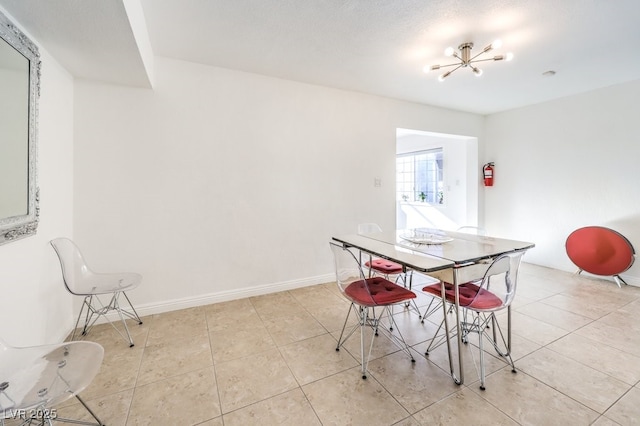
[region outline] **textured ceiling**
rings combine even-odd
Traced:
[[[133,86],[149,87],[150,83],[122,0],[101,0],[97,1],[69,0],[0,0],[0,7],[6,10],[30,36],[34,37],[61,64],[75,76],[80,78]],[[46,73],[46,64],[43,64],[43,73]]]
[[[536,103],[640,78],[640,57],[632,51],[640,40],[640,0],[481,0],[322,0],[141,0],[153,53],[157,55],[315,84],[368,93],[475,113],[487,114]],[[148,84],[123,5],[123,0],[80,1],[76,0],[0,0],[0,5],[10,13],[66,67],[78,77],[128,84]],[[502,39],[503,47],[494,54],[513,52],[516,58],[511,62],[488,62],[481,65],[485,73],[477,79],[469,69],[460,69],[443,82],[437,80],[437,73],[426,74],[421,71],[425,65],[450,62],[443,53],[445,47],[474,41],[476,53],[496,38]],[[549,70],[557,71],[554,77],[545,77],[542,73]]]

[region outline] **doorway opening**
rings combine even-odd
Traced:
[[[476,137],[446,134],[399,128],[396,131],[396,229],[419,228],[425,227],[454,230],[461,226],[478,226],[478,189],[480,182],[478,160],[478,141]]]

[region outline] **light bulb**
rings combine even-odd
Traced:
[[[510,61],[514,58],[514,54],[512,52],[508,52],[505,57],[506,61]]]
[[[453,47],[449,47],[445,49],[444,54],[447,56],[452,56],[454,54],[454,50]]]
[[[483,73],[484,72],[480,69],[476,67],[472,67],[472,70],[474,74],[478,77],[480,77]]]
[[[501,47],[502,47],[502,41],[499,39],[497,39],[493,41],[490,46],[491,46],[492,49],[497,49]]]
[[[445,78],[445,74],[443,74],[438,77],[438,81],[443,82],[446,77]]]

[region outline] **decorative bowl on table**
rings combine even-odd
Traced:
[[[452,241],[454,239],[447,235],[444,231],[436,229],[424,228],[419,228],[406,231],[399,235],[400,238],[406,241],[417,244],[425,244],[430,245],[437,244],[441,244]]]

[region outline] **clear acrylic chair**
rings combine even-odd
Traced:
[[[106,319],[121,336],[129,342],[130,347],[135,346],[126,322],[127,317],[143,324],[125,292],[136,288],[140,283],[142,279],[141,275],[136,273],[95,273],[87,265],[82,254],[74,242],[67,238],[57,238],[49,241],[58,256],[61,265],[63,278],[65,286],[71,294],[84,297],[83,303],[70,340],[75,338],[80,321],[84,313],[84,324],[80,335],[85,336],[100,317]],[[124,327],[124,335],[110,320],[107,314],[116,312]],[[127,302],[128,308],[121,306],[121,296]],[[106,304],[99,298],[110,299]]]
[[[488,235],[485,228],[477,226],[472,226],[467,225],[458,227],[455,232],[459,232],[473,235],[484,236]],[[442,307],[442,302],[440,298],[435,298],[430,301],[424,312],[423,319],[425,319],[429,317],[436,312]],[[482,277],[478,277],[478,279],[474,281],[476,284],[481,281]],[[446,284],[451,285],[450,282]]]
[[[58,344],[21,348],[11,347],[0,338],[0,425],[4,425],[4,419],[11,419],[11,424],[28,425],[36,424],[43,425],[53,425],[53,421],[58,422],[100,426],[105,425],[77,394],[90,384],[100,369],[104,353],[102,346],[93,342],[69,342]],[[75,396],[95,421],[74,420],[60,417],[55,406]]]
[[[401,304],[411,300],[416,297],[415,293],[380,276],[367,277],[362,268],[357,255],[349,249],[337,244],[330,243],[335,263],[336,281],[341,293],[351,304],[336,347],[336,352],[353,335],[356,330],[360,329],[360,343],[361,371],[363,380],[367,378],[367,367],[375,337],[381,332],[385,335],[410,357],[411,362],[416,362],[398,327],[391,312],[390,307],[396,304]],[[349,317],[352,312],[358,317],[359,321],[351,330],[345,333]],[[371,328],[374,334],[369,345],[368,351],[365,351],[365,332],[367,327]],[[389,324],[385,327],[382,323],[386,319]],[[397,335],[393,331],[395,327]]]
[[[365,265],[369,270],[370,275],[377,274],[384,276],[387,279],[392,280],[397,283],[398,280],[402,280],[406,288],[406,274],[404,273],[402,265],[385,259],[375,258],[369,255],[369,260],[365,261]],[[374,223],[364,223],[358,225],[358,234],[364,234],[381,233],[382,231],[381,227]],[[406,271],[409,273],[412,271]]]
[[[397,283],[402,282],[404,287],[412,291],[413,269],[405,270],[401,264],[385,259],[375,258],[368,254],[368,259],[364,263],[368,271],[369,276],[379,275],[388,280]],[[381,227],[375,223],[364,223],[358,225],[358,234],[378,233],[382,231]],[[423,317],[419,309],[415,300],[412,300],[405,305],[405,307],[413,309],[417,312],[419,319],[423,321]]]
[[[510,364],[515,374],[516,370],[511,354],[511,304],[516,294],[516,290],[519,267],[524,251],[510,253],[497,257],[489,266],[481,280],[464,283],[459,285],[459,304],[463,318],[461,322],[462,342],[469,343],[468,334],[477,332],[478,338],[480,373],[480,389],[485,390],[484,346],[483,342],[485,338],[491,343],[498,355]],[[442,304],[445,317],[426,350],[426,355],[444,342],[447,337],[452,338],[459,330],[450,330],[446,319],[448,307],[455,303],[455,291],[452,284],[444,283],[446,303]],[[505,337],[497,320],[495,314],[507,309],[507,336]],[[442,282],[428,286],[422,289],[437,298],[442,298]],[[444,324],[444,334],[440,333]]]

